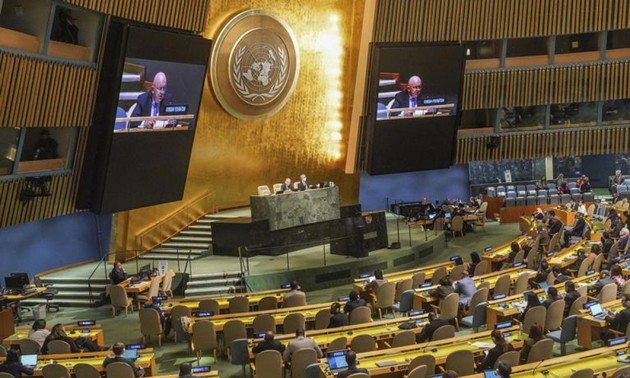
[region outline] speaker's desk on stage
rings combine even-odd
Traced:
[[[340,219],[339,191],[339,187],[324,188],[285,193],[277,195],[257,196],[251,196],[250,201],[252,218],[254,221],[261,220],[267,220],[271,231],[338,219]]]

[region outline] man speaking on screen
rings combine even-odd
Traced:
[[[396,94],[393,101],[391,109],[396,109],[400,108],[407,109],[399,113],[391,113],[392,116],[405,116],[409,117],[427,114],[435,114],[435,109],[431,108],[427,109],[414,109],[419,106],[423,106],[422,102],[419,98],[422,88],[422,80],[419,76],[415,75],[409,78],[406,89]]]
[[[172,98],[171,94],[166,92],[167,88],[167,80],[166,75],[162,72],[158,72],[155,76],[150,90],[138,96],[137,101],[130,117],[155,117],[160,116],[163,106],[172,102]],[[173,126],[173,120],[163,121],[148,119],[141,122],[131,122],[131,128],[142,127],[148,129]]]

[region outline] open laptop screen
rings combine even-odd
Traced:
[[[25,354],[21,355],[21,361],[22,365],[27,366],[36,366],[37,364],[37,354]]]
[[[332,372],[335,373],[348,369],[348,365],[346,359],[346,354],[347,350],[341,350],[339,351],[332,351],[327,354],[327,362]]]

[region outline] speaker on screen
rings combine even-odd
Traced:
[[[455,149],[457,128],[459,123],[459,109],[464,63],[464,49],[460,44],[379,43],[372,45],[368,84],[368,90],[365,119],[362,137],[362,155],[364,169],[370,174],[382,174],[446,168],[452,164]]]

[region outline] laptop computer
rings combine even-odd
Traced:
[[[139,356],[138,353],[138,349],[125,349],[125,350],[122,356],[123,357],[127,359],[132,361],[136,361],[137,360]]]
[[[484,373],[484,378],[501,378],[501,377],[496,370],[485,370]]]
[[[545,291],[546,294],[549,288],[549,286],[547,282],[545,281],[538,283],[539,287]]]
[[[336,375],[340,372],[348,369],[348,365],[346,360],[346,356],[347,350],[341,350],[337,351],[334,351],[327,353],[327,362],[332,373]]]
[[[589,308],[590,310],[591,315],[595,318],[599,319],[603,319],[605,316],[604,312],[600,303],[595,303]]]
[[[450,213],[445,213],[444,215],[445,219],[450,219],[452,218],[452,214]]]
[[[21,356],[21,361],[22,365],[26,366],[30,366],[33,367],[37,365],[37,354],[24,354],[22,355]]]
[[[630,270],[630,260],[626,261],[626,268],[629,268]]]

